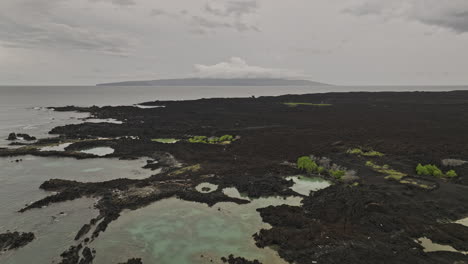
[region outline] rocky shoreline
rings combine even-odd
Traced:
[[[26,245],[35,239],[35,235],[32,233],[7,232],[7,233],[0,234],[0,252],[2,252],[17,249],[22,247]]]
[[[302,207],[281,206],[258,209],[264,221],[272,225],[273,229],[261,231],[253,236],[259,247],[271,246],[278,249],[280,256],[291,263],[429,263],[468,263],[468,257],[462,253],[450,252],[426,252],[416,239],[426,237],[437,243],[448,244],[461,251],[468,251],[468,227],[453,222],[468,216],[468,163],[447,163],[442,160],[468,160],[468,92],[448,92],[440,93],[406,92],[402,93],[337,93],[251,98],[219,99],[204,99],[192,101],[158,101],[145,103],[146,106],[165,106],[154,108],[142,108],[129,106],[107,107],[53,107],[57,111],[89,112],[95,118],[121,120],[123,124],[101,123],[85,123],[54,128],[50,133],[58,136],[28,144],[16,149],[0,149],[0,156],[15,156],[30,155],[84,158],[98,158],[79,151],[99,147],[111,147],[115,152],[106,156],[124,159],[148,158],[147,167],[162,171],[145,180],[121,179],[97,183],[84,183],[56,179],[43,183],[40,188],[57,193],[24,207],[20,212],[40,208],[48,204],[86,197],[100,198],[95,206],[101,213],[77,232],[78,247],[64,253],[64,263],[92,263],[91,243],[125,209],[136,209],[162,199],[172,197],[214,205],[219,202],[246,203],[250,201],[226,196],[220,189],[234,187],[251,198],[298,195],[289,188],[294,183],[284,178],[305,172],[295,165],[299,157],[308,156],[329,162],[326,173],[309,172],[334,182],[334,186],[314,193],[304,198]],[[417,174],[415,168],[419,163],[436,165],[444,171],[456,170],[458,177],[444,178]],[[201,193],[195,190],[196,185],[207,181],[220,186],[219,190],[208,193]],[[70,143],[63,151],[41,151],[40,147]],[[331,173],[339,170],[354,172],[352,180],[345,182],[344,177]],[[232,135],[236,140],[222,142],[223,135]],[[176,139],[173,144],[164,143],[168,139]],[[229,258],[237,264],[241,259]]]

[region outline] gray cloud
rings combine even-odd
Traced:
[[[359,16],[371,15],[375,15],[389,19],[393,19],[397,18],[415,21],[432,26],[436,26],[449,29],[459,33],[463,33],[468,32],[468,1],[464,0],[452,0],[448,1],[434,0],[394,0],[390,1],[384,0],[364,0],[344,10],[344,12]]]
[[[195,16],[192,19],[197,25],[203,29],[226,28],[236,29],[239,32],[251,31],[258,32],[261,30],[256,26],[246,22],[245,17],[255,13],[259,7],[257,0],[249,0],[245,1],[234,0],[230,1],[220,0],[215,1],[211,1],[205,4],[204,10],[207,14],[216,18],[216,19],[207,17]]]
[[[163,9],[152,9],[149,13],[150,16],[158,17],[162,16],[176,20],[183,21],[191,27],[190,32],[197,34],[201,34],[214,33],[218,30],[227,29],[243,32],[249,31],[260,32],[260,29],[256,26],[246,21],[244,17],[255,12],[258,7],[257,0],[245,1],[229,1],[219,0],[215,2],[212,1],[208,3],[200,10],[201,12],[183,10],[177,11],[167,11]]]
[[[101,34],[75,26],[59,23],[50,22],[33,25],[28,25],[2,20],[0,26],[4,30],[0,32],[0,42],[2,46],[13,48],[48,48],[46,49],[60,48],[80,50],[86,50],[114,55],[127,55],[129,52],[129,44],[125,39],[110,35]]]
[[[87,84],[134,79],[187,77],[193,73],[192,65],[197,62],[196,71],[199,76],[280,77],[296,76],[293,72],[283,69],[298,69],[307,78],[338,84],[360,85],[365,84],[468,84],[468,55],[462,52],[468,44],[468,34],[458,34],[467,32],[468,0],[296,0],[292,1],[250,0],[170,0],[0,0],[0,84]],[[243,59],[225,59],[235,54]],[[103,72],[93,72],[97,67]],[[424,76],[420,72],[431,73]]]
[[[255,31],[257,32],[261,30],[255,26],[251,25],[238,21],[232,22],[226,22],[215,20],[200,16],[192,16],[190,20],[191,20],[190,25],[197,27],[198,32],[207,33],[207,31],[225,28],[237,30],[239,32],[251,31]]]
[[[136,5],[136,4],[135,0],[88,0],[91,2],[109,2],[115,5],[126,6]]]
[[[167,15],[167,12],[165,10],[161,9],[152,9],[150,12],[150,16],[158,16]]]
[[[114,55],[125,56],[129,54],[131,45],[130,41],[115,33],[111,33],[66,22],[65,20],[55,16],[51,4],[53,2],[57,4],[60,1],[54,0],[47,2],[40,0],[33,3],[34,8],[30,9],[22,8],[33,2],[25,1],[21,1],[10,10],[11,14],[0,9],[0,45],[10,48],[35,49],[47,49],[52,50],[57,49],[88,51]],[[20,14],[15,8],[19,9],[24,13]]]
[[[219,1],[207,3],[205,6],[205,10],[209,13],[218,16],[223,16],[221,17],[229,16],[242,17],[242,16],[254,13],[259,7],[258,1],[254,0],[250,0],[246,1],[229,1],[219,6]]]

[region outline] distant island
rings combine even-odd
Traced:
[[[243,78],[227,79],[205,78],[186,78],[182,79],[162,79],[158,80],[136,81],[130,81],[111,83],[96,84],[98,86],[323,86],[328,84],[305,80],[294,80],[275,78]]]

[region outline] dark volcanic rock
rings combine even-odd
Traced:
[[[58,264],[92,264],[93,262],[94,256],[92,250],[87,247],[83,248],[82,244],[80,244],[76,246],[72,246],[67,250],[61,254],[62,259],[60,263]],[[80,258],[80,254],[81,252],[81,256]]]
[[[274,227],[269,230],[262,230],[255,238],[259,246],[279,246],[279,252],[282,257],[291,262],[308,264],[312,260],[318,263],[449,263],[462,259],[468,260],[463,254],[452,254],[442,262],[430,257],[421,251],[421,246],[413,240],[426,235],[437,241],[446,242],[465,242],[451,245],[462,249],[467,246],[465,235],[468,228],[461,225],[441,225],[436,221],[444,216],[455,213],[456,209],[444,205],[449,201],[461,199],[468,203],[468,198],[460,194],[452,194],[448,192],[440,193],[442,200],[433,200],[432,195],[418,194],[414,197],[406,197],[400,192],[396,192],[386,187],[370,186],[364,186],[357,188],[342,186],[332,186],[304,199],[302,208],[286,206],[270,207],[259,210],[263,219]],[[425,208],[413,202],[413,199],[425,203]],[[447,229],[459,232],[447,232]]]
[[[250,261],[244,258],[240,257],[234,257],[231,253],[228,258],[224,257],[220,259],[225,263],[232,264],[263,264],[257,260]]]
[[[12,141],[15,140],[22,138],[24,140],[28,141],[32,141],[36,140],[36,137],[31,136],[27,134],[22,134],[10,133],[7,139],[8,140]]]
[[[15,133],[10,133],[7,139],[8,140],[12,141],[13,140],[17,140],[17,137]]]
[[[140,258],[131,258],[133,259],[129,259],[127,262],[121,263],[118,264],[143,264],[143,263]]]
[[[79,254],[81,249],[82,249],[82,245],[80,244],[77,246],[72,246],[67,250],[60,255],[62,258],[61,262],[58,264],[79,264],[80,256]]]
[[[75,235],[75,240],[79,240],[81,238],[89,232],[91,228],[91,225],[89,224],[85,224],[78,232],[76,236]]]
[[[85,247],[82,252],[82,256],[83,256],[79,263],[80,264],[91,264],[93,262],[94,256],[91,250],[87,247]]]
[[[24,246],[31,242],[35,237],[34,233],[29,233],[10,232],[6,233],[0,234],[0,251],[5,251],[19,248]]]
[[[18,134],[15,136],[22,138],[27,141],[32,141],[36,140],[36,137],[28,135],[29,134]]]

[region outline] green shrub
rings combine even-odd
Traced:
[[[341,179],[346,173],[345,171],[341,170],[329,170],[329,174],[333,177],[337,179]]]
[[[418,175],[428,176],[432,176],[440,178],[449,178],[458,177],[457,173],[453,170],[448,171],[445,175],[437,166],[428,164],[428,165],[417,164],[416,171]]]
[[[235,140],[233,139],[235,138],[231,135],[223,135],[225,136],[221,136],[219,139],[220,142],[231,141]]]
[[[303,170],[304,170],[308,173],[312,173],[317,171],[318,167],[318,166],[315,161],[313,161],[310,157],[306,156],[305,156],[298,158],[297,163],[297,165],[298,169]]]
[[[428,168],[425,167],[427,166],[423,166],[423,165],[419,163],[416,168],[416,171],[418,175],[430,175]]]
[[[458,176],[456,172],[453,170],[451,170],[446,173],[446,177],[451,178],[457,177]]]
[[[317,168],[317,172],[320,174],[326,171],[326,169],[324,167],[320,166]]]
[[[372,150],[367,152],[366,152],[359,148],[356,148],[352,149],[348,149],[346,153],[350,154],[363,156],[370,157],[380,157],[384,156],[384,154],[377,151]]]
[[[443,178],[445,176],[441,170],[439,169],[435,169],[432,173],[432,175],[439,178]]]
[[[208,143],[208,138],[205,136],[195,136],[189,139],[190,144],[191,143]]]
[[[194,136],[194,137],[189,139],[189,142],[194,143],[208,143],[208,138],[205,136]]]
[[[348,149],[347,152],[349,154],[360,155],[364,152],[362,150],[358,148],[353,148],[355,149]]]
[[[220,141],[219,138],[215,137],[210,138],[208,139],[208,143],[213,144],[215,144],[219,142]]]
[[[367,152],[364,153],[364,156],[371,157],[380,157],[384,156],[384,154],[380,152],[376,151],[372,151],[374,150]]]

